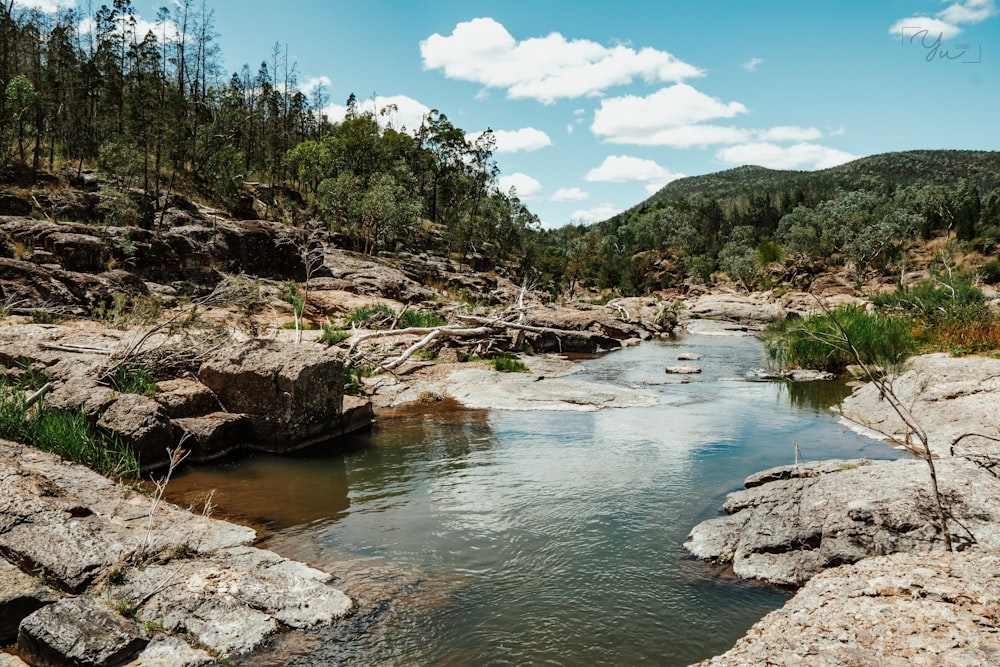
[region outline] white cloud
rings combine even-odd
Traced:
[[[75,0],[14,0],[14,6],[18,8],[28,10],[33,9],[38,10],[44,13],[54,13],[61,9],[73,8],[75,5]]]
[[[560,188],[554,193],[550,199],[553,202],[576,201],[582,201],[588,199],[589,195],[576,186],[571,188]]]
[[[798,142],[815,140],[820,138],[824,135],[819,129],[812,127],[786,126],[778,126],[766,129],[754,131],[754,137],[761,141],[798,141]]]
[[[901,19],[890,27],[889,34],[898,34],[905,40],[917,40],[925,38],[932,41],[939,36],[944,40],[950,39],[961,33],[961,28],[956,25],[941,20],[928,17],[913,17],[906,19]]]
[[[149,22],[134,15],[134,33],[137,39],[141,41],[150,31],[160,40],[166,35],[168,40],[175,40],[179,39],[179,29],[173,21],[159,22]],[[93,18],[85,18],[80,23],[78,27],[80,33],[84,35],[94,33],[96,29],[96,24]],[[121,34],[122,30],[120,20],[117,24],[117,33]],[[129,35],[133,34],[130,26],[129,28]]]
[[[725,147],[715,153],[715,158],[727,164],[738,165],[752,164],[775,169],[825,169],[857,159],[858,156],[836,149],[816,144],[800,143],[789,146],[781,146],[765,142],[757,142]]]
[[[652,160],[623,155],[613,155],[605,158],[601,165],[590,170],[583,179],[589,182],[611,182],[615,183],[636,182],[645,182],[667,178],[676,175]]]
[[[638,77],[648,82],[676,82],[703,75],[703,70],[681,61],[671,54],[651,48],[635,49],[622,45],[608,47],[592,41],[580,39],[568,40],[559,33],[518,41],[499,22],[487,17],[457,24],[450,36],[435,33],[420,43],[424,70],[442,69],[446,77],[481,84],[485,87],[506,89],[509,99],[534,99],[550,105],[557,100],[597,95],[613,86],[629,84]]]
[[[404,128],[411,132],[416,131],[421,125],[425,116],[431,109],[416,100],[403,95],[384,97],[376,96],[374,100],[370,98],[358,102],[359,111],[375,113],[380,123],[384,126],[390,126],[400,131]],[[346,114],[346,106],[335,104],[331,104],[323,109],[329,120],[334,123],[342,121]]]
[[[571,124],[567,124],[566,129],[567,134],[573,134],[575,127]]]
[[[299,90],[305,95],[308,96],[321,87],[326,87],[328,88],[333,84],[330,78],[326,76],[320,76],[318,77],[310,77],[305,83],[298,86]]]
[[[518,172],[508,175],[502,176],[498,178],[498,186],[501,192],[508,193],[512,186],[516,189],[517,196],[523,200],[529,200],[537,196],[541,191],[543,186],[540,182],[532,177],[522,173]]]
[[[497,130],[493,132],[496,143],[495,153],[512,153],[524,151],[529,152],[553,145],[552,139],[544,132],[532,127],[515,130]],[[473,133],[466,136],[467,140],[474,141],[484,133]]]
[[[621,212],[621,209],[610,203],[603,203],[593,208],[575,211],[570,215],[570,220],[574,223],[578,224],[595,222],[607,219]]]
[[[918,16],[898,20],[888,29],[891,35],[900,35],[903,40],[927,40],[932,41],[939,37],[943,40],[951,39],[962,32],[961,24],[972,24],[979,23],[998,14],[995,0],[965,0],[951,4],[943,10],[936,13],[934,17]]]
[[[741,65],[746,71],[751,72],[756,71],[757,67],[765,62],[762,58],[753,57]]]
[[[662,138],[662,134],[681,127],[690,126],[718,118],[730,118],[748,111],[744,105],[738,102],[725,103],[718,99],[702,93],[689,85],[681,83],[660,90],[646,97],[641,97],[630,95],[602,100],[600,108],[596,111],[591,128],[595,135],[606,137],[610,142],[649,145],[662,145],[670,143]]]

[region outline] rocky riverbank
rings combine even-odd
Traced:
[[[736,575],[802,588],[784,608],[763,618],[732,650],[702,665],[792,664],[997,665],[1000,603],[1000,483],[997,478],[1000,401],[1000,360],[935,354],[914,358],[902,374],[887,383],[925,431],[933,454],[954,552],[946,552],[934,510],[927,464],[922,460],[873,461],[827,461],[775,468],[747,478],[744,490],[729,495],[723,508],[726,515],[695,526],[684,546],[694,555],[731,567]],[[845,421],[863,432],[909,450],[922,449],[874,385],[865,385],[843,402]]]

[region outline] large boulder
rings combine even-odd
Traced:
[[[217,351],[206,359],[199,372],[199,380],[213,391],[228,412],[246,414],[250,422],[254,447],[275,452],[290,451],[327,439],[339,432],[343,403],[344,363],[316,346],[285,344],[275,341],[254,341],[244,345],[231,345]]]
[[[745,481],[746,489],[729,495],[723,507],[726,516],[705,521],[694,528],[683,546],[697,557],[732,563],[734,573],[741,577],[761,579],[775,584],[800,586],[826,567],[856,562],[866,557],[900,552],[927,553],[945,549],[936,520],[926,462],[915,460],[872,462],[862,460],[835,460],[781,467],[755,474]],[[954,458],[937,461],[937,473],[953,544],[960,548],[1000,549],[1000,486],[990,472],[965,459]]]
[[[63,600],[36,611],[22,622],[18,636],[18,653],[35,667],[62,667],[69,664],[75,667],[115,667],[126,664],[149,643],[141,634],[137,626],[112,610],[107,605],[90,596],[80,596]]]
[[[176,439],[173,425],[162,406],[151,398],[137,394],[121,394],[117,400],[103,412],[97,423],[99,427],[108,431],[133,450],[139,459],[141,468],[146,469],[160,466],[169,460],[170,456],[166,451],[174,446]]]

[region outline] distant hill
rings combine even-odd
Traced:
[[[851,191],[861,189],[890,191],[899,186],[952,184],[963,178],[982,191],[990,191],[1000,186],[1000,151],[916,150],[872,155],[832,168],[815,171],[774,170],[757,166],[745,166],[706,175],[683,178],[670,183],[635,208],[643,208],[677,200],[702,196],[718,199],[754,194],[787,192],[797,188],[807,192],[833,194],[836,190]]]

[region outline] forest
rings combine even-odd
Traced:
[[[171,195],[182,194],[236,217],[267,216],[296,226],[312,225],[327,229],[340,246],[371,255],[404,250],[437,252],[550,289],[555,296],[587,289],[630,295],[725,279],[748,291],[792,283],[828,269],[844,269],[857,278],[897,274],[905,268],[911,242],[943,235],[990,258],[1000,243],[1000,154],[975,151],[914,151],[873,156],[817,172],[776,171],[751,166],[675,181],[632,209],[599,223],[544,229],[515,191],[500,192],[492,132],[486,131],[473,140],[441,111],[431,111],[417,128],[393,127],[391,108],[372,114],[351,94],[344,119],[333,123],[322,112],[329,101],[321,87],[308,96],[298,89],[287,46],[276,43],[259,65],[225,73],[207,0],[183,0],[158,12],[158,25],[172,28],[140,34],[131,0],[115,0],[88,17],[78,8],[50,14],[17,8],[9,1],[0,6],[0,176],[5,183],[36,183],[49,177],[71,184],[90,169],[101,173],[102,223],[154,228]],[[989,281],[1000,279],[995,260],[983,274]],[[254,211],[254,198],[267,202],[267,211]]]

